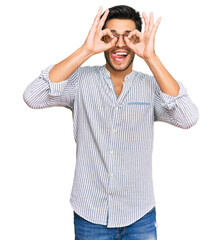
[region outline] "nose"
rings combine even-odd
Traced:
[[[124,39],[122,35],[120,35],[118,41],[116,42],[116,46],[121,47],[125,46],[126,45]]]

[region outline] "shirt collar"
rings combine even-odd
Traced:
[[[129,72],[129,74],[125,76],[124,81],[125,82],[131,81],[130,82],[134,79],[136,73],[133,69],[130,74]],[[101,70],[103,74],[106,78],[110,78],[110,72],[107,70],[106,65],[107,64],[105,64],[101,66]]]

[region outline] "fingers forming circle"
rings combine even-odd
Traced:
[[[133,49],[134,45],[134,44],[130,42],[130,41],[127,37],[124,39],[126,44],[129,48]]]
[[[128,36],[127,39],[128,37],[129,41],[132,36],[136,36],[138,39],[139,37],[139,39],[141,42],[143,37],[141,36],[143,36],[141,32],[140,31],[136,29],[136,30],[131,31]]]
[[[100,39],[105,36],[107,36],[111,39],[115,38],[114,37],[111,31],[109,31],[111,30],[107,28],[99,32],[99,37]]]

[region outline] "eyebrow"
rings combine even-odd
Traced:
[[[130,31],[132,30],[126,30],[123,32],[128,33],[132,32]],[[116,33],[116,30],[111,30],[112,33]]]

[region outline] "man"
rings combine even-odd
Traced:
[[[76,158],[76,167],[70,201],[74,214],[75,235],[77,239],[85,240],[98,239],[119,239],[127,237],[128,240],[135,239],[157,239],[156,226],[156,212],[152,178],[152,150],[154,121],[162,121],[184,129],[190,128],[197,122],[199,115],[197,108],[189,97],[185,88],[181,82],[175,80],[165,68],[154,51],[155,34],[162,18],[159,18],[154,25],[154,19],[152,11],[148,16],[142,13],[145,24],[144,32],[140,33],[142,23],[139,13],[129,6],[119,5],[106,10],[101,16],[102,8],[100,7],[87,37],[83,45],[60,63],[49,65],[26,89],[24,93],[24,100],[30,108],[45,108],[55,106],[63,106],[72,110],[74,137],[77,145]],[[152,72],[153,76],[132,70],[133,62],[135,54],[143,59]],[[88,58],[103,51],[107,63],[102,66],[81,66]]]

